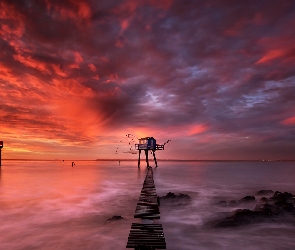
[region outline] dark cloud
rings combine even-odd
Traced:
[[[190,145],[195,140],[203,141],[207,157],[213,157],[221,142],[226,144],[229,152],[234,146],[234,141],[228,138],[250,138],[249,145],[242,144],[240,150],[249,153],[237,154],[241,157],[257,157],[256,150],[250,150],[251,144],[260,144],[264,155],[280,147],[286,147],[286,153],[295,149],[290,136],[294,131],[294,125],[281,123],[286,119],[294,117],[295,74],[294,33],[291,28],[295,23],[295,1],[224,1],[98,1],[32,1],[1,1],[0,74],[1,100],[4,124],[7,128],[13,123],[18,129],[23,126],[35,128],[39,126],[45,131],[42,135],[43,139],[55,137],[73,141],[85,141],[94,142],[100,136],[116,135],[125,129],[141,129],[162,135],[166,128],[177,141],[184,137]],[[191,149],[185,156],[198,159],[195,151]],[[269,143],[275,145],[271,150]]]

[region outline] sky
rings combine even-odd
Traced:
[[[0,140],[4,141],[2,152],[3,159],[127,159],[137,159],[138,155],[127,152],[140,137],[154,137],[159,145],[171,139],[162,151],[156,153],[158,159],[237,160],[280,159],[295,159],[295,0],[253,0],[242,1],[230,0],[219,1],[211,0],[86,0],[82,1],[68,0],[0,0]]]

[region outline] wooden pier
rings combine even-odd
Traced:
[[[136,250],[145,250],[166,249],[166,244],[164,236],[163,229],[161,224],[154,224],[153,221],[155,219],[160,219],[159,204],[159,200],[157,195],[153,178],[153,174],[152,167],[148,167],[147,172],[136,208],[134,218],[140,218],[142,223],[132,223],[132,224],[126,248],[133,248]]]

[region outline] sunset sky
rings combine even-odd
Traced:
[[[165,151],[157,152],[157,158],[174,159],[207,159],[211,160],[240,159],[295,159],[295,0],[202,1],[196,0],[86,0],[82,1],[70,0],[0,0],[0,141],[4,141],[2,159],[57,159],[138,158],[135,154],[122,153],[129,149],[127,134],[134,134],[134,139],[152,135],[160,144],[170,139]]]

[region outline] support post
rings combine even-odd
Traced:
[[[138,168],[140,168],[140,161],[141,149],[139,149],[139,153],[138,162]]]
[[[152,152],[153,152],[153,155],[156,167],[158,167],[156,158],[154,149]]]
[[[145,150],[146,159],[147,167],[149,167],[148,156],[148,150]]]
[[[3,146],[3,141],[0,141],[0,169],[2,165],[1,159],[2,160],[1,156],[2,158],[1,153]]]

